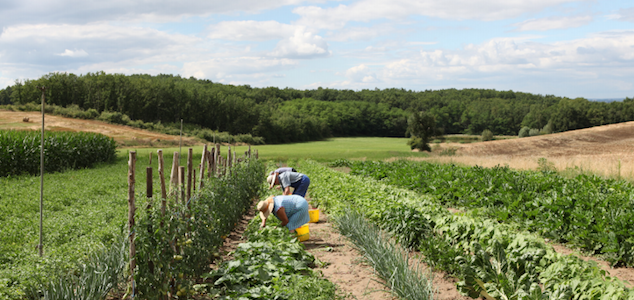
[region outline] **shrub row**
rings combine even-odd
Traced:
[[[312,202],[321,208],[339,213],[349,213],[350,209],[355,209],[381,228],[392,233],[401,243],[418,249],[430,265],[456,275],[460,280],[458,287],[460,291],[474,298],[479,297],[490,299],[631,299],[634,295],[634,290],[628,289],[622,281],[609,277],[593,262],[586,262],[575,256],[564,256],[557,253],[540,238],[522,231],[518,227],[479,217],[460,214],[451,214],[432,197],[389,186],[372,179],[353,176],[330,170],[314,162],[304,161],[301,169],[310,176]]]
[[[100,162],[109,162],[114,160],[116,152],[116,144],[113,139],[99,133],[75,132],[46,132],[44,142],[44,167],[46,172],[56,172],[68,169],[78,169],[91,167]],[[41,133],[34,131],[11,131],[0,131],[0,176],[18,175],[24,173],[37,175],[40,171],[40,155]]]

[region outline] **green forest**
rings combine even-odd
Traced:
[[[408,117],[414,112],[424,112],[434,117],[438,134],[480,134],[486,129],[497,135],[518,135],[521,128],[541,129],[548,125],[549,131],[559,132],[634,120],[634,98],[613,102],[596,102],[581,98],[572,99],[564,97],[487,89],[452,89],[415,91],[395,88],[387,89],[341,90],[325,88],[306,90],[273,87],[255,88],[248,85],[239,86],[216,83],[206,79],[186,78],[175,75],[128,75],[99,72],[80,75],[69,73],[50,73],[38,79],[16,80],[15,84],[0,91],[0,105],[14,104],[41,103],[40,86],[45,86],[47,103],[64,107],[75,106],[98,113],[113,112],[127,115],[130,119],[156,123],[186,123],[235,135],[248,134],[262,138],[268,144],[318,140],[330,137],[355,136],[400,137],[408,136]]]

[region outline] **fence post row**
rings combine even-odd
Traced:
[[[208,151],[207,145],[204,145],[200,166],[200,174],[198,179],[196,179],[195,169],[193,169],[193,149],[189,147],[187,166],[188,173],[187,184],[187,195],[184,184],[185,178],[185,167],[180,165],[180,157],[179,152],[174,152],[173,160],[170,177],[170,189],[169,194],[175,196],[175,202],[182,201],[190,206],[188,202],[191,198],[192,183],[195,190],[195,180],[200,180],[200,190],[202,190],[206,166],[208,177],[226,175],[239,161],[234,150],[233,154],[229,145],[228,150],[228,154],[226,159],[220,155],[220,144],[215,144],[211,151]],[[128,204],[129,208],[128,215],[129,243],[129,262],[131,278],[132,292],[132,297],[135,297],[136,289],[134,278],[134,272],[136,268],[135,227],[135,187],[136,151],[129,151],[128,174]],[[164,217],[166,213],[167,191],[164,172],[164,168],[165,164],[162,149],[157,150],[158,164],[158,171],[161,187],[161,213]],[[150,210],[152,206],[151,200],[153,197],[153,168],[151,167],[152,155],[150,152],[150,166],[146,168],[146,189],[148,201],[147,209]],[[249,145],[249,150],[244,153],[247,158],[251,158],[251,148]],[[254,150],[255,158],[258,159],[258,149]],[[153,269],[153,262],[149,262],[151,273]],[[173,240],[172,247],[177,244]],[[175,251],[179,251],[178,246]],[[161,222],[160,227],[164,226]]]

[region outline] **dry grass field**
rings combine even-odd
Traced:
[[[567,171],[573,173],[590,172],[608,177],[634,180],[634,122],[627,122],[618,124],[608,125],[541,136],[491,141],[467,144],[447,143],[435,145],[433,154],[428,158],[416,158],[418,159],[449,163],[490,167],[498,165],[507,165],[512,168],[536,170],[540,167],[538,163],[540,158],[545,158],[548,164],[560,171]],[[455,156],[444,156],[438,155],[442,149],[455,149]]]
[[[76,119],[50,115],[45,115],[45,126],[46,130],[57,131],[80,131],[101,133],[114,139],[122,147],[143,147],[178,146],[180,141],[180,137],[172,135],[163,134],[126,126],[106,123],[101,121]],[[41,130],[41,112],[28,112],[0,110],[0,129],[33,130]],[[188,146],[202,143],[194,139],[183,137],[183,144]]]

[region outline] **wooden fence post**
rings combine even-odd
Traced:
[[[248,148],[248,158],[251,158],[251,153],[252,153],[251,149],[251,145],[249,145]]]
[[[201,158],[200,169],[199,182],[200,180],[199,189],[200,190],[202,190],[203,186],[204,172],[205,168],[205,164],[208,158],[207,144],[206,143],[203,147],[203,153]]]
[[[187,184],[186,201],[189,201],[191,198],[192,185],[193,165],[193,148],[189,148],[188,150],[187,167]]]
[[[231,169],[232,165],[232,155],[231,146],[228,146],[227,164],[228,169]]]
[[[146,168],[146,193],[147,201],[146,210],[149,216],[152,207],[153,187],[153,170],[151,166]],[[148,263],[149,272],[152,274],[154,273],[154,265],[153,261],[149,260]],[[148,226],[148,231],[151,235],[153,231],[153,230],[151,222]],[[150,158],[152,153],[153,152],[150,152]]]
[[[215,174],[214,172],[215,168],[214,163],[214,156],[215,148],[212,148],[212,151],[207,150],[207,176],[208,178]]]
[[[214,176],[218,176],[217,177],[220,175],[221,157],[222,157],[220,154],[220,144],[216,144],[215,147],[215,154],[217,174]]]
[[[177,194],[176,198],[178,199],[177,189],[179,177],[178,171],[179,163],[179,154],[178,152],[174,152],[172,165],[170,177],[170,194]]]
[[[162,197],[161,212],[164,217],[166,210],[166,200],[167,196],[165,183],[164,172],[164,162],[162,149],[157,150],[158,162],[158,169],[159,177],[161,185],[161,199]]]
[[[180,196],[181,200],[184,204],[187,203],[187,199],[185,197],[185,185],[184,187],[185,179],[185,167],[183,166],[179,166],[178,169],[178,187],[180,192]]]
[[[136,151],[131,151],[129,154],[129,160],[128,181],[129,187],[128,191],[129,219],[128,217],[129,239],[129,261],[131,278],[132,290],[132,296],[135,297],[135,292],[134,271],[136,266],[135,255],[136,254],[134,241],[135,237],[135,233],[134,229],[135,223],[135,178],[136,156]]]

